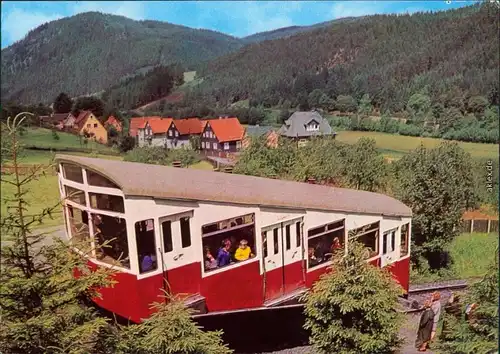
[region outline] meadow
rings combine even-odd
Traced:
[[[482,277],[486,272],[488,267],[498,255],[499,242],[497,233],[463,233],[456,237],[449,246],[448,250],[452,260],[451,266],[448,270],[438,273],[420,272],[422,273],[411,272],[411,282],[412,284],[454,279],[476,279]]]

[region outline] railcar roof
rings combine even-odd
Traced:
[[[126,196],[140,196],[167,199],[173,199],[220,202],[285,208],[306,209],[403,217],[412,215],[411,209],[399,201],[391,197],[377,193],[297,182],[242,175],[148,164],[66,155],[56,155],[56,161],[73,163],[97,172],[108,178],[113,182],[118,185]]]

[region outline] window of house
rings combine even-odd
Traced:
[[[175,131],[175,137],[178,137],[179,135],[178,131]]]
[[[64,186],[65,188],[65,194],[67,199],[74,202],[84,206],[86,205],[86,200],[84,191],[68,186]]]
[[[172,131],[170,130],[168,132],[168,134],[171,138],[172,134]]]
[[[186,248],[190,246],[191,246],[191,242],[190,223],[190,218],[188,217],[184,217],[180,219],[181,237],[182,248]]]
[[[154,221],[152,218],[147,220],[139,221],[135,223],[135,230],[137,250],[138,257],[139,263],[139,269],[141,274],[151,271],[156,270],[158,266],[157,262],[155,236]]]
[[[81,210],[68,205],[67,209],[69,221],[69,227],[71,231],[71,239],[77,242],[77,246],[84,248],[90,248],[90,236],[88,215],[86,211]],[[85,251],[84,249],[81,251]]]
[[[161,223],[161,224],[163,240],[163,248],[165,253],[169,253],[173,250],[172,229],[171,220],[167,220]]]
[[[88,125],[87,123],[87,128],[90,128],[91,126],[90,122]]]
[[[87,183],[92,186],[111,188],[119,189],[119,187],[114,183],[102,175],[89,170],[86,170],[87,178]]]
[[[230,143],[226,142],[224,144],[224,150],[229,150],[229,144]]]
[[[213,145],[213,150],[217,150],[217,143],[214,142]]]
[[[94,128],[97,128],[98,124],[96,123],[94,123]]]
[[[311,268],[330,261],[336,251],[337,252],[344,250],[345,240],[345,219],[341,220],[337,221],[317,227],[308,230],[308,267]]]
[[[201,142],[201,146],[203,150],[205,147],[205,142]]]
[[[296,231],[296,246],[299,247],[301,246],[301,238],[302,230],[301,223],[302,222],[298,221],[295,223]]]
[[[94,228],[96,247],[96,256],[99,261],[112,265],[118,265],[130,269],[128,242],[127,235],[126,222],[124,218],[114,217],[96,213],[92,213],[91,215]]]
[[[241,148],[241,141],[237,141],[236,144],[236,148],[239,149]]]
[[[204,258],[204,267],[207,272],[215,269],[227,267],[254,258],[256,254],[256,244],[254,214],[245,215],[224,220],[202,226],[202,247]],[[242,242],[246,243],[246,247],[241,246]]]
[[[369,224],[359,228],[355,229],[349,231],[349,242],[359,242],[365,246],[368,250],[369,254],[368,253],[369,258],[374,257],[378,255],[379,226],[379,222]]]
[[[91,208],[96,209],[116,212],[120,213],[124,213],[124,202],[123,197],[114,195],[102,194],[89,192],[90,204]]]
[[[401,227],[401,232],[400,251],[400,257],[403,257],[409,254],[409,224],[406,224]]]
[[[83,175],[82,168],[76,165],[63,163],[62,165],[63,173],[64,178],[75,182],[82,183],[83,183]]]

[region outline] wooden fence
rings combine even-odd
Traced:
[[[480,233],[497,233],[499,229],[499,222],[498,217],[485,214],[478,211],[469,211],[463,214],[460,231],[466,233],[471,233],[475,232]]]

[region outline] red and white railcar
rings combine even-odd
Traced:
[[[409,285],[411,210],[401,202],[382,194],[302,183],[223,173],[73,156],[58,155],[60,192],[64,200],[64,212],[67,235],[70,240],[77,238],[92,245],[112,239],[111,246],[94,249],[87,260],[94,266],[115,267],[117,285],[101,290],[103,297],[95,300],[101,307],[136,322],[151,315],[150,304],[159,300],[165,287],[174,294],[186,294],[186,303],[205,313],[281,305],[295,299],[315,282],[331,263],[332,249],[349,247],[348,231],[355,230],[356,238],[372,250],[368,261],[381,267],[390,266],[392,274],[407,292]],[[246,240],[252,252],[243,252],[234,258],[241,240]],[[226,243],[229,256],[220,250]]]

